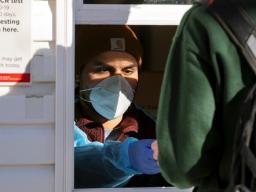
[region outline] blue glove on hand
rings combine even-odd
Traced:
[[[144,139],[131,143],[129,146],[128,153],[130,161],[132,168],[145,174],[155,174],[160,172],[160,170],[156,160],[153,159],[153,150],[151,149],[151,145],[154,140],[152,139]]]

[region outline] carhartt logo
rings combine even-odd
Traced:
[[[112,38],[110,39],[111,41],[111,50],[114,51],[125,51],[125,39],[123,38]]]

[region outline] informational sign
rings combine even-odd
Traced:
[[[31,0],[0,0],[0,85],[8,84],[25,83],[30,83],[30,72],[29,65],[31,58]]]

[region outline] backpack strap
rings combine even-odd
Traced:
[[[250,170],[254,178],[256,178],[256,159],[255,155],[250,147],[251,141],[251,139],[255,139],[256,138],[252,136],[255,127],[256,113],[256,96],[255,98],[256,92],[256,84],[254,84],[253,88],[252,88],[247,96],[247,98],[245,99],[243,104],[247,110],[243,110],[243,116],[242,121],[245,121],[244,126],[240,137],[242,141],[238,141],[238,144],[242,145],[241,146],[241,154],[243,157],[244,161]]]
[[[231,165],[231,174],[227,191],[248,191],[251,186],[255,190],[256,166],[256,160],[255,155],[252,151],[250,147],[250,143],[252,134],[254,130],[255,125],[256,109],[256,85],[255,83],[252,90],[250,86],[250,91],[245,100],[243,104],[244,109],[241,111],[243,112],[241,121],[234,130],[236,130],[235,139],[235,143],[233,151],[233,155]],[[217,0],[210,4],[209,7],[210,10],[231,39],[238,47],[246,59],[254,73],[256,76],[256,25],[250,17],[240,5],[234,0],[223,0],[221,1]],[[250,171],[251,177],[248,177],[247,169]],[[237,178],[240,180],[240,184],[238,182]],[[250,186],[248,189],[248,183],[250,183]]]
[[[212,11],[212,12],[221,25],[229,35],[234,42],[241,50],[243,54],[247,60],[255,74],[256,74],[256,26],[252,19],[250,17],[241,6],[237,3],[233,1],[228,0],[225,0],[221,1],[215,1],[209,6]]]

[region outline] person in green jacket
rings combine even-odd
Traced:
[[[180,188],[187,188],[195,186],[198,191],[209,192],[220,191],[226,187],[228,183],[230,171],[230,162],[232,151],[232,144],[234,136],[234,129],[239,109],[239,104],[243,89],[254,82],[255,78],[253,72],[237,46],[230,39],[211,13],[207,5],[201,4],[195,4],[184,16],[176,32],[167,61],[165,71],[160,97],[157,124],[157,136],[159,151],[159,162],[162,174],[168,182]],[[241,5],[255,23],[256,21],[256,0],[238,0]]]

